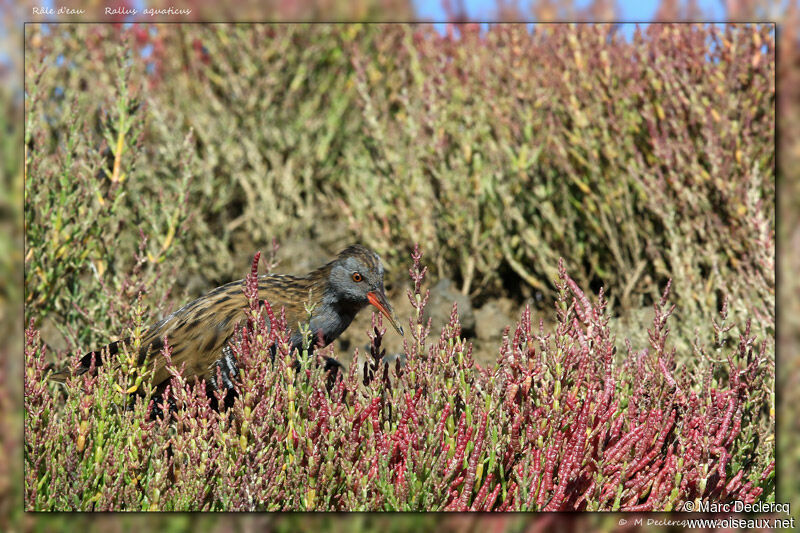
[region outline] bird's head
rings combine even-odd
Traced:
[[[403,336],[403,329],[398,323],[392,307],[386,298],[383,279],[384,275],[384,268],[378,254],[360,245],[351,245],[343,250],[330,265],[328,288],[337,301],[360,307],[370,304],[375,307],[384,315],[399,334]]]

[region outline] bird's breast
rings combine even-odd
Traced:
[[[331,306],[323,305],[313,313],[309,324],[312,335],[311,346],[314,347],[320,344],[326,346],[335,340],[347,329],[354,319],[356,312],[352,312],[336,309]],[[292,336],[292,343],[294,347],[302,348],[302,337],[299,330],[294,329]]]

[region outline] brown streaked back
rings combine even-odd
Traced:
[[[165,335],[172,348],[172,361],[178,369],[185,363],[184,375],[188,380],[195,376],[205,379],[212,377],[215,362],[221,357],[222,348],[232,337],[237,326],[245,320],[247,303],[240,280],[220,287],[184,306],[149,329],[142,344],[151,347],[139,355],[141,364],[147,357],[154,361],[153,383],[158,385],[170,378],[165,360],[160,353]],[[323,287],[314,290],[312,280],[291,276],[273,275],[259,277],[259,299],[269,302],[277,315],[283,306],[285,310],[287,325],[291,330],[297,329],[299,323],[306,319],[305,305],[308,301],[310,288],[312,299],[317,300],[322,297]]]

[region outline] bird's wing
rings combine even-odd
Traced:
[[[247,301],[242,289],[242,280],[224,285],[189,303],[150,327],[142,338],[138,363],[152,368],[151,382],[156,386],[163,385],[171,376],[166,367],[166,360],[161,353],[166,338],[172,350],[172,362],[178,370],[185,364],[183,375],[188,380],[195,376],[205,380],[215,375],[214,364],[224,356],[223,349],[235,332],[236,328],[246,317]],[[270,302],[275,313],[279,315],[281,307],[285,308],[288,328],[294,330],[299,322],[307,318],[304,308],[295,301],[301,296],[293,291],[289,282],[296,279],[289,276],[271,276],[269,280],[262,277],[259,281],[259,298]],[[94,356],[97,366],[104,364],[100,357],[106,347],[83,355],[81,374],[88,369]],[[109,353],[113,355],[118,352],[120,342],[128,343],[129,338],[108,344]],[[69,375],[68,371],[53,375],[51,379],[62,382]]]
[[[246,298],[242,290],[241,280],[224,285],[189,303],[150,328],[143,339],[142,345],[146,347],[140,354],[140,365],[148,358],[153,369],[152,382],[158,386],[170,378],[165,359],[161,353],[165,336],[172,350],[172,362],[179,370],[185,362],[183,375],[188,380],[195,376],[204,379],[210,377],[215,363],[222,355],[222,348],[235,331],[236,326],[245,319]]]
[[[186,366],[183,375],[188,381],[194,376],[204,379],[214,378],[216,374],[215,363],[225,356],[223,349],[235,333],[236,327],[246,319],[247,300],[242,289],[242,281],[238,280],[220,287],[186,305],[149,329],[141,344],[149,349],[140,354],[140,365],[147,358],[154,361],[152,383],[158,386],[170,378],[165,359],[160,353],[163,347],[163,340],[166,335],[172,350],[172,362],[179,370],[185,361]],[[274,312],[279,315],[281,308],[285,309],[288,329],[295,331],[300,322],[307,318],[304,306],[297,303],[303,299],[282,284],[297,279],[287,276],[272,276],[259,279],[259,299],[270,302]]]

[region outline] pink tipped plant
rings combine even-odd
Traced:
[[[656,303],[648,348],[618,356],[602,291],[593,303],[559,263],[557,326],[547,333],[542,320],[534,329],[531,309],[526,307],[515,327],[506,329],[495,365],[483,369],[473,362],[470,343],[462,337],[456,305],[435,342],[428,342],[432,324],[422,318],[429,294],[423,288],[426,272],[417,246],[412,254],[409,331],[401,365],[388,363],[381,343],[385,330],[380,316],[373,316],[366,359],[357,352],[349,371],[334,381],[304,353],[290,352],[286,319],[257,297],[258,253],[242,287],[248,298],[248,322],[237,334],[233,348],[239,371],[235,397],[227,401],[219,391],[209,396],[203,382],[187,382],[173,365],[171,386],[156,401],[144,381],[145,396],[117,387],[129,367],[103,367],[67,382],[66,396],[47,386],[44,348],[32,326],[26,331],[26,501],[28,510],[452,510],[456,511],[569,510],[671,511],[687,502],[774,499],[773,415],[770,410],[774,368],[765,341],[757,344],[746,323],[736,345],[722,358],[712,359],[698,342],[688,358],[669,345],[669,322],[675,306],[668,306],[669,283]],[[720,323],[713,322],[718,353],[725,352],[730,325],[723,305]],[[171,349],[166,343],[162,354],[170,361]],[[129,348],[118,356],[125,362]]]

